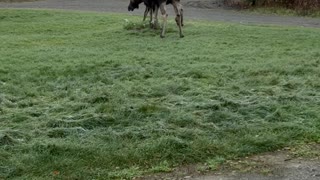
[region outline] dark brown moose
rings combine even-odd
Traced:
[[[176,16],[175,20],[177,24],[179,29],[179,33],[181,38],[184,37],[182,30],[183,22],[183,11],[182,6],[180,2],[180,0],[130,0],[129,6],[128,7],[128,11],[133,11],[134,9],[138,9],[140,4],[143,3],[146,5],[146,9],[144,13],[144,21],[149,12],[150,12],[150,25],[155,26],[157,26],[158,20],[158,11],[160,10],[161,13],[163,18],[162,27],[162,29],[160,37],[163,38],[165,37],[166,28],[167,24],[167,18],[168,16],[166,10],[166,6],[167,4],[171,4],[173,5]],[[154,19],[153,17],[154,14]]]

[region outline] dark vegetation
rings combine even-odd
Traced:
[[[225,4],[232,6],[244,8],[253,7],[257,7],[278,8],[282,8],[294,10],[299,14],[302,15],[306,15],[311,14],[317,11],[320,11],[320,0],[224,0]]]

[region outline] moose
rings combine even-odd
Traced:
[[[182,6],[180,2],[180,0],[130,0],[129,6],[128,7],[128,11],[132,11],[139,8],[139,4],[143,3],[142,2],[146,5],[146,9],[144,13],[144,21],[149,12],[150,12],[150,24],[155,24],[155,26],[158,22],[158,11],[160,10],[161,13],[163,18],[162,26],[162,30],[160,35],[161,39],[165,37],[166,28],[167,24],[167,18],[168,16],[166,10],[166,5],[168,4],[172,4],[175,12],[176,16],[175,20],[179,29],[179,33],[181,38],[184,37],[182,30],[183,22],[183,11]],[[154,15],[154,20],[153,17],[153,13]]]
[[[145,21],[149,13],[150,13],[150,25],[151,27],[155,27],[156,26],[158,22],[157,23],[157,19],[156,18],[154,23],[153,18],[153,14],[155,10],[156,7],[155,7],[154,3],[150,0],[137,0],[133,1],[130,1],[130,3],[128,7],[128,11],[133,11],[135,9],[139,9],[139,3],[140,5],[143,1],[146,7],[144,14],[143,22],[144,21]]]

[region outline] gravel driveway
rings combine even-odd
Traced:
[[[217,21],[230,22],[246,24],[264,24],[285,25],[292,26],[315,27],[320,28],[320,18],[289,17],[282,16],[268,15],[259,15],[246,13],[242,13],[234,10],[228,10],[224,8],[220,7],[220,4],[216,2],[218,0],[182,0],[182,3],[184,6],[185,17],[188,19],[199,19]],[[13,3],[8,3],[0,2],[0,8],[38,8],[61,9],[89,11],[108,12],[112,12],[125,13],[129,15],[136,14],[142,15],[144,7],[132,13],[127,12],[127,8],[129,0],[41,0],[39,1],[25,2],[21,3],[17,2]],[[169,11],[169,15],[174,15],[173,10],[171,6],[168,6]]]

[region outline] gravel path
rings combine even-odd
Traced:
[[[320,18],[289,17],[282,16],[268,15],[259,15],[246,13],[242,13],[234,10],[228,10],[220,7],[220,3],[216,3],[216,0],[182,0],[182,4],[184,5],[185,17],[188,19],[199,19],[217,21],[230,22],[246,24],[262,24],[285,25],[291,26],[314,27],[320,28]],[[37,8],[62,9],[88,11],[108,12],[112,12],[125,13],[129,15],[142,15],[144,8],[140,8],[140,9],[131,13],[127,12],[127,8],[129,0],[41,0],[39,1],[28,2],[18,3],[19,2],[12,3],[8,3],[0,2],[0,8]],[[169,15],[173,16],[173,10],[171,6],[168,6],[169,11]]]

